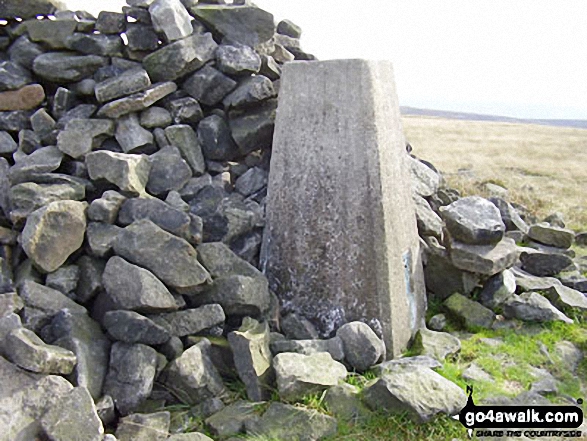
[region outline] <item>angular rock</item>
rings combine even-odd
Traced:
[[[115,225],[101,223],[99,222],[89,222],[86,231],[86,238],[87,248],[90,254],[97,257],[107,257],[112,254],[113,243],[116,241],[121,228]]]
[[[444,301],[443,305],[455,318],[463,322],[468,329],[483,328],[490,329],[492,326],[495,319],[495,315],[491,310],[476,302],[458,293],[455,293]]]
[[[267,280],[263,277],[250,277],[238,275],[229,275],[215,279],[209,290],[197,296],[194,300],[200,304],[216,303],[221,305],[226,315],[229,316],[233,315],[243,317],[245,316],[258,317],[262,315],[269,309],[270,303],[270,298],[268,289]]]
[[[119,441],[163,441],[167,440],[169,435],[170,419],[170,412],[164,411],[150,414],[139,414],[137,413],[129,415],[121,419],[116,430],[116,439]]]
[[[79,268],[75,265],[66,265],[68,266],[63,266],[54,272],[47,275],[46,280],[46,286],[57,290],[65,294],[69,293],[75,289],[79,280]]]
[[[571,372],[576,372],[577,368],[584,357],[583,354],[579,348],[569,341],[564,340],[556,343],[554,349],[554,353],[563,361],[566,366],[568,366]]]
[[[179,124],[189,124],[196,125],[204,116],[202,109],[198,101],[191,97],[184,97],[170,101],[167,105],[171,113],[174,123]]]
[[[440,208],[440,214],[444,221],[449,232],[454,239],[472,245],[485,245],[496,244],[503,238],[505,231],[505,226],[501,219],[501,215],[497,207],[489,201],[483,198],[474,196],[459,199],[449,205]]]
[[[206,425],[215,436],[225,437],[237,434],[244,431],[246,422],[258,418],[257,413],[258,404],[245,401],[238,401],[225,407],[221,410],[205,420]]]
[[[518,268],[514,267],[509,270],[514,274],[516,280],[516,284],[520,289],[522,291],[529,291],[544,290],[554,286],[562,284],[558,279],[551,277],[538,277],[530,274]]]
[[[424,328],[422,328],[416,334],[412,348],[413,352],[418,355],[425,355],[433,357],[440,361],[444,360],[447,356],[457,354],[461,348],[460,340],[456,337],[448,333],[432,331]]]
[[[493,309],[502,304],[516,291],[516,278],[513,272],[509,270],[504,270],[504,271],[493,276],[486,281],[480,294],[479,295],[479,299],[480,303],[488,308]]]
[[[122,415],[126,415],[134,411],[151,393],[156,370],[157,358],[157,353],[153,348],[140,344],[130,344],[116,341],[112,346],[108,372],[105,380],[103,392],[111,396],[115,403],[116,407]]]
[[[77,21],[70,19],[64,19],[62,20],[29,20],[22,23],[21,27],[25,29],[31,40],[38,43],[42,43],[52,49],[68,49],[67,40],[77,28]]]
[[[273,360],[273,365],[276,377],[278,390],[281,398],[288,401],[295,401],[310,393],[320,392],[331,386],[335,386],[345,379],[348,373],[345,367],[341,363],[334,361],[329,353],[319,353],[311,355],[307,355],[292,353],[282,353],[275,356]]]
[[[278,340],[271,343],[270,347],[273,354],[277,354],[287,352],[300,353],[298,354],[310,355],[322,352],[328,352],[335,361],[342,361],[345,357],[342,340],[340,337],[335,336],[333,338],[321,340],[322,339],[304,340]]]
[[[35,108],[41,104],[45,98],[45,93],[43,87],[38,84],[24,86],[18,90],[2,92],[0,94],[0,111],[9,111],[30,110]]]
[[[240,378],[246,386],[248,399],[252,401],[263,401],[269,399],[274,378],[274,373],[272,367],[272,355],[269,346],[269,328],[266,322],[260,323],[253,319],[245,318],[241,327],[236,331],[231,332],[228,336],[228,340],[233,353],[234,361],[238,374]]]
[[[398,359],[390,360],[384,362],[374,366],[373,370],[379,377],[383,376],[387,373],[407,368],[411,369],[418,368],[425,368],[434,369],[441,368],[443,365],[438,359],[427,355],[417,355],[419,356],[407,357],[403,357]]]
[[[126,25],[126,19],[124,14],[115,12],[101,11],[98,16],[96,21],[95,28],[98,31],[103,34],[119,34],[125,31]]]
[[[281,330],[288,338],[301,340],[308,339],[318,339],[319,335],[315,326],[307,319],[295,313],[290,313],[283,317],[280,324],[281,326]]]
[[[154,81],[172,81],[196,70],[214,58],[215,53],[217,46],[209,32],[204,34],[194,34],[174,42],[146,56],[143,60],[143,65],[149,74],[150,78]]]
[[[119,311],[110,311],[105,314],[102,321],[103,325],[111,336],[116,340],[128,343],[141,343],[147,345],[156,345],[165,343],[171,336],[168,331],[151,320],[135,312],[118,310]]]
[[[57,138],[57,147],[64,153],[74,158],[80,158],[95,149],[99,148],[105,139],[114,135],[114,122],[109,120],[91,119],[75,119],[68,122],[64,131],[60,132]]]
[[[163,282],[178,292],[184,294],[194,293],[198,290],[198,286],[209,281],[210,277],[208,273],[197,260],[197,254],[194,248],[185,240],[178,238],[163,230],[148,220],[139,220],[124,229],[119,236],[118,240],[114,245],[115,253],[135,264],[143,267],[151,271]],[[173,260],[169,259],[172,254]]]
[[[518,258],[518,250],[513,240],[506,237],[494,245],[472,245],[454,241],[450,241],[450,249],[449,253],[451,261],[455,267],[471,272],[491,276],[511,267],[515,264]]]
[[[144,195],[151,167],[148,157],[144,155],[139,155],[102,151],[98,151],[87,154],[85,159],[90,178],[94,180],[99,179],[104,179],[113,184],[123,191],[127,191],[136,195]]]
[[[238,147],[232,138],[230,130],[224,119],[217,115],[210,115],[202,120],[198,126],[198,138],[204,155],[206,159],[224,161],[233,159],[239,155]]]
[[[0,130],[4,130],[9,131],[18,132],[21,130],[30,128],[30,119],[32,111],[11,111],[7,112],[0,112]]]
[[[140,125],[138,115],[135,113],[131,113],[120,117],[117,121],[115,136],[124,153],[131,153],[138,150],[147,148],[153,144],[153,136],[151,132],[145,129]]]
[[[231,41],[254,47],[271,39],[275,32],[275,27],[273,15],[253,5],[234,6],[232,5],[203,5],[199,4],[189,9],[193,16],[200,20],[214,32],[220,34]]]
[[[477,274],[468,271],[464,271],[457,268],[452,264],[445,252],[440,253],[432,253],[427,256],[427,261],[424,270],[425,283],[427,290],[433,293],[438,298],[442,300],[457,292],[467,295],[471,293],[475,287],[479,284],[481,277]]]
[[[140,122],[141,126],[148,128],[156,128],[160,127],[164,128],[171,124],[172,120],[170,112],[165,108],[153,106],[146,109],[141,113],[140,118]]]
[[[466,405],[467,398],[463,390],[459,387],[430,369],[424,368],[402,369],[386,374],[371,385],[366,387],[363,392],[363,398],[365,402],[371,409],[392,414],[407,412],[410,417],[417,422],[427,422],[440,413],[448,415],[455,415]]]
[[[189,404],[196,404],[206,399],[218,396],[224,393],[225,389],[221,378],[213,364],[208,354],[210,343],[206,339],[186,350],[181,356],[169,363],[159,377],[159,381],[163,384],[175,395],[183,402]]]
[[[441,239],[443,235],[444,222],[442,220],[432,209],[427,201],[419,195],[415,194],[414,193],[413,198],[415,206],[418,230],[420,236],[433,236],[439,239]]]
[[[29,18],[33,18],[39,15],[45,15],[52,14],[58,8],[63,6],[59,1],[53,0],[8,0],[3,3],[3,7],[0,13],[0,18],[11,19],[15,17],[19,17],[24,19]]]
[[[18,296],[16,292],[9,292],[7,293],[0,294],[0,318],[8,315],[12,313],[18,312],[24,307],[24,303],[20,296]]]
[[[220,306],[216,304],[208,304],[198,308],[156,315],[150,317],[151,320],[166,330],[172,335],[178,337],[183,337],[196,334],[223,324],[225,320],[224,312]]]
[[[121,56],[124,46],[123,41],[119,35],[96,34],[74,33],[65,40],[65,45],[70,49],[85,54],[90,54],[102,56]]]
[[[18,146],[14,140],[11,135],[6,132],[2,131],[0,134],[0,154],[12,154],[17,150]]]
[[[57,405],[49,409],[42,418],[41,423],[46,435],[51,439],[67,441],[76,441],[82,433],[85,440],[92,441],[102,441],[104,433],[104,429],[93,400],[87,389],[83,387],[78,387],[73,389],[59,401]]]
[[[190,15],[180,0],[155,0],[149,7],[149,11],[154,28],[159,32],[164,33],[167,40],[172,41],[179,40],[192,34],[193,30]]]
[[[260,102],[276,96],[273,84],[268,78],[261,75],[256,75],[247,78],[240,82],[236,89],[226,96],[223,100],[223,104],[226,109],[235,108],[244,108],[256,105]]]
[[[229,75],[241,75],[254,74],[258,73],[261,66],[261,59],[257,53],[249,46],[237,44],[231,45],[220,45],[217,50],[216,55],[216,62],[218,69]]]
[[[222,73],[208,64],[200,69],[186,79],[181,87],[184,91],[204,105],[213,106],[221,102],[224,97],[236,87],[237,82]]]
[[[70,351],[57,346],[47,345],[33,332],[25,328],[16,328],[9,332],[4,339],[4,353],[8,359],[20,367],[33,372],[48,374],[67,374],[71,373],[77,361],[75,354]]]
[[[267,149],[271,147],[275,122],[276,103],[272,100],[268,100],[261,105],[244,113],[240,112],[239,113],[231,112],[229,120],[229,124],[232,136],[239,148],[239,154],[244,155],[258,149]]]
[[[189,215],[172,207],[159,199],[132,198],[125,201],[122,205],[118,215],[118,221],[120,225],[125,226],[129,225],[135,221],[142,219],[148,219],[163,229],[177,236],[183,237],[190,241],[189,229],[191,220]]]
[[[33,63],[33,71],[40,77],[45,80],[58,84],[76,82],[92,75],[101,67],[106,66],[108,62],[106,58],[96,55],[79,55],[69,52],[47,52],[36,57]]]
[[[528,232],[528,226],[524,220],[520,216],[516,209],[510,204],[506,201],[499,198],[493,197],[488,200],[493,203],[499,210],[507,231],[520,231],[524,234]]]
[[[112,224],[116,221],[120,208],[127,198],[113,190],[107,190],[102,194],[101,198],[92,201],[88,210],[88,218],[93,221],[98,222],[102,222]]]
[[[259,421],[252,421],[247,424],[247,434],[255,436],[272,438],[277,439],[286,439],[294,441],[312,440],[316,440],[335,435],[337,431],[337,420],[330,416],[322,414],[315,410],[303,408],[276,402],[272,402]],[[283,421],[288,421],[287,425],[283,424]]]
[[[40,173],[52,172],[60,166],[63,158],[63,154],[56,146],[49,146],[47,147],[39,148],[30,154],[18,160],[10,169],[8,173],[8,177],[13,185],[22,182],[29,180],[32,175]]]
[[[367,370],[385,357],[386,351],[385,344],[368,325],[362,322],[355,321],[355,322],[346,323],[337,330],[336,336],[342,339],[345,359],[351,367],[360,372]]]
[[[151,193],[157,195],[164,194],[170,191],[181,189],[188,181],[192,176],[191,169],[187,163],[181,156],[179,149],[176,147],[170,146],[162,149],[150,156],[151,168],[147,189]]]
[[[30,41],[29,36],[23,35],[13,41],[8,50],[8,54],[11,61],[19,65],[28,69],[32,69],[33,62],[36,57],[44,52],[43,48],[39,45]]]
[[[410,167],[410,172],[413,192],[417,195],[425,198],[434,195],[438,190],[440,183],[440,177],[438,173],[430,167],[418,159],[408,156],[408,160]]]
[[[290,20],[285,19],[280,21],[277,26],[276,31],[279,34],[285,35],[294,38],[300,38],[302,32],[301,28]]]
[[[278,80],[281,76],[281,67],[272,56],[263,55],[261,58],[262,63],[260,68],[259,73],[267,77],[273,81]]]
[[[324,402],[331,413],[338,418],[354,423],[366,420],[371,412],[361,401],[358,388],[347,383],[329,388],[324,395]]]
[[[120,75],[111,78],[99,83],[95,87],[95,95],[97,100],[102,103],[110,101],[114,99],[140,92],[150,87],[151,83],[150,79],[146,71],[141,68],[134,68],[126,71]]]
[[[0,61],[0,91],[13,90],[19,89],[30,83],[31,81],[30,73],[25,69],[17,64],[9,61]]]
[[[159,45],[159,38],[150,24],[131,23],[127,23],[126,35],[128,40],[128,48],[132,51],[153,51],[157,49]]]
[[[165,128],[165,134],[170,143],[174,146],[178,148],[183,158],[189,165],[194,175],[198,176],[204,173],[206,168],[204,158],[200,144],[196,133],[191,126],[184,124],[177,125],[172,125]]]
[[[199,245],[197,248],[199,260],[208,271],[214,279],[215,278],[231,275],[241,275],[251,277],[262,277],[262,273],[256,268],[249,263],[240,258],[224,244],[220,242],[212,242]]]
[[[535,292],[526,292],[520,295],[514,295],[503,305],[503,315],[509,318],[517,318],[524,321],[530,321],[543,322],[559,320],[568,323],[573,323],[573,320],[568,317],[556,308],[543,296]]]
[[[71,201],[66,200],[53,202],[31,214],[28,218],[22,234],[22,246],[26,253],[40,269],[46,272],[53,272],[61,266],[73,252],[80,248],[83,242],[86,225],[85,211],[87,204],[83,202]]]
[[[572,245],[576,234],[571,230],[563,228],[552,226],[547,223],[538,223],[530,226],[527,234],[529,238],[545,245],[566,249]]]
[[[172,82],[165,82],[156,84],[144,91],[112,101],[106,104],[98,111],[97,116],[111,118],[118,118],[124,115],[135,112],[139,112],[149,107],[161,99],[177,90],[177,85]]]
[[[490,383],[496,380],[490,375],[473,362],[463,371],[462,376],[463,380],[470,382],[486,382]]]
[[[561,285],[556,285],[544,290],[545,295],[552,303],[555,306],[563,311],[570,308],[576,308],[580,310],[587,310],[587,296],[583,293],[574,289]]]
[[[175,434],[170,436],[166,441],[213,441],[212,439],[204,434],[197,432],[189,432],[191,433]]]
[[[563,254],[535,251],[530,252],[521,252],[520,259],[522,263],[522,269],[533,275],[541,277],[548,276],[553,276],[559,273],[574,263],[571,258]]]
[[[268,182],[268,172],[264,170],[259,167],[253,167],[246,172],[237,179],[235,185],[235,189],[241,194],[246,197],[249,196],[265,187]]]

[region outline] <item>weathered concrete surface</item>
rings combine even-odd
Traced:
[[[360,60],[336,60],[321,62],[294,62],[284,65],[274,138],[268,192],[267,221],[261,259],[272,289],[279,295],[285,311],[295,311],[313,321],[324,335],[329,335],[344,323],[356,320],[365,321],[382,336],[386,344],[388,357],[398,356],[423,321],[426,302],[415,216],[403,137],[391,63]]]

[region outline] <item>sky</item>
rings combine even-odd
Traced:
[[[255,4],[273,14],[276,21],[287,18],[302,27],[302,48],[322,60],[341,58],[389,59],[393,63],[397,90],[401,106],[490,114],[522,118],[587,119],[587,1],[583,0],[326,0],[254,0]],[[100,10],[120,11],[125,0],[67,0],[69,9],[84,9],[97,15]]]

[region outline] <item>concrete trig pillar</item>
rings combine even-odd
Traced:
[[[417,229],[410,180],[391,63],[386,61],[334,60],[289,63],[284,66],[279,97],[268,190],[267,219],[261,260],[271,287],[281,300],[283,310],[299,313],[317,325],[323,336],[329,335],[344,323],[355,320],[365,321],[384,338],[390,358],[402,352],[417,329],[423,325],[426,303]]]

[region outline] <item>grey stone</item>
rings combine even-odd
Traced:
[[[263,277],[250,277],[239,275],[229,275],[221,277],[215,279],[209,290],[197,296],[194,300],[201,304],[212,303],[216,303],[220,304],[227,315],[259,317],[268,311],[270,303],[270,298],[268,289],[267,280]]]
[[[42,436],[42,429],[40,423],[42,416],[50,409],[58,405],[62,398],[66,396],[73,387],[68,381],[61,377],[52,375],[48,376],[35,374],[24,371],[0,356],[0,380],[2,384],[0,391],[0,425],[3,429],[2,439],[7,441],[12,440],[30,440]]]
[[[117,186],[120,190],[129,192],[136,195],[144,195],[146,186],[151,168],[151,165],[147,156],[112,152],[106,151],[97,151],[87,155],[85,159],[90,178],[94,180],[99,179],[104,179]]]
[[[165,134],[170,143],[174,146],[178,148],[183,158],[189,165],[194,175],[202,175],[205,171],[205,163],[200,144],[196,133],[191,126],[184,124],[167,126],[165,129]]]
[[[238,374],[240,378],[246,386],[248,399],[252,401],[261,401],[270,399],[272,385],[274,380],[274,373],[272,367],[272,355],[269,346],[269,328],[266,322],[260,323],[253,319],[246,317],[243,321],[242,325],[239,329],[228,334],[228,340],[233,353],[234,361]]]
[[[105,139],[114,135],[114,122],[109,120],[91,119],[76,119],[68,122],[64,131],[60,132],[57,138],[57,147],[64,153],[74,158],[80,158],[95,149],[99,148]]]
[[[196,99],[189,97],[185,97],[171,100],[167,105],[171,113],[174,124],[191,124],[195,126],[204,116],[204,114],[200,105]]]
[[[119,34],[125,31],[126,27],[126,22],[125,15],[119,12],[101,11],[98,15],[95,26],[96,30],[103,34]]]
[[[74,34],[66,38],[65,43],[68,49],[74,50],[81,53],[103,56],[121,56],[124,45],[122,38],[118,35],[74,33],[72,33]]]
[[[104,430],[102,423],[98,416],[97,411],[92,398],[87,389],[82,387],[77,387],[72,390],[60,400],[58,404],[48,410],[42,418],[41,423],[46,435],[51,439],[67,441],[73,441],[78,440],[80,435],[83,434],[84,439],[90,441],[102,441]]]
[[[197,260],[197,254],[194,248],[185,240],[178,238],[163,230],[148,220],[140,220],[124,228],[114,246],[115,253],[135,264],[143,267],[153,272],[159,279],[179,293],[186,294],[193,293],[198,290],[198,286],[209,281],[210,276]],[[169,259],[170,254],[174,256],[173,260]]]
[[[257,413],[258,404],[245,401],[238,401],[225,407],[221,410],[205,420],[205,424],[215,436],[225,437],[244,432],[245,428],[245,421],[258,418]]]
[[[513,267],[509,270],[514,274],[516,281],[516,285],[523,291],[527,291],[544,290],[557,285],[561,284],[559,280],[555,278],[551,277],[538,277],[528,273],[520,268]]]
[[[151,81],[146,71],[142,68],[128,69],[120,75],[115,76],[99,83],[95,87],[95,95],[97,100],[102,103],[143,91],[151,86]]]
[[[427,422],[440,413],[455,415],[465,406],[467,398],[463,390],[459,387],[430,369],[424,368],[404,369],[385,374],[384,376],[365,388],[363,392],[363,399],[371,409],[392,414],[407,412],[412,419],[418,422]]]
[[[484,382],[491,383],[495,381],[495,379],[477,365],[475,363],[471,363],[463,372],[461,376],[465,381],[470,382]]]
[[[217,50],[216,55],[216,62],[218,69],[229,75],[240,75],[255,74],[259,72],[261,65],[261,59],[257,53],[250,47],[245,45],[235,44],[233,45],[220,45]]]
[[[254,193],[260,190],[267,185],[268,181],[268,172],[264,170],[259,167],[253,167],[246,172],[237,179],[235,185],[235,189],[244,196],[249,196]]]
[[[24,19],[29,18],[33,18],[39,15],[43,15],[52,14],[58,8],[63,6],[62,2],[51,0],[8,0],[2,4],[4,5],[0,14],[1,18],[10,19],[15,17],[19,17]]]
[[[336,417],[352,423],[364,421],[369,417],[370,411],[361,401],[359,391],[357,387],[345,383],[340,385],[334,386],[328,389],[324,396],[324,401],[329,411]]]
[[[110,357],[109,368],[105,381],[103,392],[111,396],[115,403],[116,407],[123,416],[135,411],[142,401],[150,396],[156,371],[157,353],[153,348],[140,344],[131,344],[120,342],[116,342],[112,345]]]
[[[303,408],[277,402],[272,402],[259,420],[254,422],[252,421],[246,426],[247,434],[272,439],[287,439],[293,441],[316,440],[335,435],[337,431],[337,423],[335,418],[321,413],[315,410]],[[287,420],[287,424],[282,423]]]
[[[39,45],[30,41],[27,35],[22,35],[12,42],[7,51],[11,61],[30,70],[32,68],[33,62],[36,57],[44,52],[43,48]]]
[[[159,127],[164,128],[170,125],[172,121],[171,114],[167,109],[161,107],[153,106],[148,108],[141,112],[140,119],[140,124],[144,127],[150,129]]]
[[[189,9],[194,17],[201,21],[214,32],[222,35],[231,41],[238,42],[247,46],[254,47],[271,39],[275,32],[275,27],[273,15],[253,5],[234,6],[232,5],[201,5],[199,4]]]
[[[483,288],[479,295],[479,302],[488,308],[493,309],[504,303],[516,290],[516,278],[513,272],[509,270],[504,270],[504,271],[493,276],[484,283]]]
[[[8,176],[11,182],[14,184],[28,180],[32,174],[51,172],[57,169],[61,164],[63,158],[63,154],[56,146],[49,146],[47,147],[39,148],[30,154],[15,162],[15,164],[9,169]]]
[[[525,221],[522,219],[517,211],[511,204],[504,200],[496,197],[488,198],[499,210],[507,231],[520,231],[527,234],[529,228]]]
[[[4,355],[4,339],[11,331],[15,329],[22,328],[22,323],[19,315],[13,312],[4,311],[6,312],[0,313],[0,355]],[[19,307],[22,308],[22,306]]]
[[[533,275],[542,277],[547,276],[552,276],[558,274],[573,263],[572,259],[564,254],[535,251],[523,251],[520,256],[520,260],[522,263],[522,269],[527,272]]]
[[[0,130],[10,131],[17,132],[21,130],[30,128],[30,118],[33,111],[8,111],[6,112],[0,112]]]
[[[105,264],[102,260],[94,258],[90,256],[81,256],[76,262],[80,270],[78,287],[75,293],[77,302],[86,303],[94,297],[102,287],[101,278]]]
[[[218,372],[214,366],[208,354],[210,345],[209,341],[204,340],[183,352],[181,356],[169,363],[160,376],[158,381],[162,382],[166,387],[184,403],[192,404],[196,404],[206,399],[221,395],[226,391]]]
[[[240,275],[250,277],[263,277],[262,273],[252,265],[240,258],[227,246],[220,242],[201,243],[197,248],[198,256],[199,260],[208,271],[213,278],[217,278],[232,275]]]
[[[318,339],[308,340],[278,340],[271,343],[270,347],[273,354],[277,354],[287,352],[292,352],[307,355],[315,354],[321,352],[328,352],[335,361],[343,361],[345,356],[343,346],[342,339],[336,336],[332,338],[323,340]]]
[[[440,177],[438,173],[418,159],[408,156],[408,163],[409,161],[412,188],[414,193],[422,197],[429,197],[436,193],[440,184]]]
[[[204,434],[197,432],[189,432],[191,433],[175,434],[170,436],[166,441],[213,441],[212,439]]]
[[[57,290],[65,294],[69,293],[75,289],[79,280],[79,267],[75,265],[69,265],[61,267],[55,271],[47,275],[46,280],[46,286]]]
[[[554,349],[554,353],[564,362],[565,366],[568,366],[571,372],[576,372],[577,369],[584,356],[580,349],[571,342],[565,340],[555,343]]]
[[[66,52],[47,52],[36,57],[33,63],[33,71],[40,77],[45,80],[59,84],[64,83],[76,82],[92,75],[99,68],[107,65],[107,58],[96,55],[78,55],[74,53]]]
[[[457,319],[463,322],[467,329],[484,328],[489,329],[491,328],[496,317],[492,311],[484,306],[458,293],[455,293],[443,302],[446,309]]]
[[[366,370],[385,358],[386,350],[384,343],[366,323],[355,321],[343,325],[337,330],[336,336],[342,339],[345,358],[348,364],[354,369],[361,372]]]
[[[535,292],[526,292],[520,295],[514,295],[503,305],[503,315],[509,318],[517,318],[524,321],[534,321],[538,322],[557,321],[562,321],[566,323],[573,323],[573,320],[568,317],[556,308],[543,296]]]
[[[557,285],[545,290],[544,292],[546,296],[551,302],[555,306],[563,311],[568,309],[575,308],[582,310],[587,310],[587,296],[581,292],[571,288],[561,285]]]
[[[449,245],[450,250],[449,253],[451,261],[455,267],[467,271],[491,276],[511,267],[515,264],[518,259],[518,250],[513,240],[509,238],[505,237],[495,245],[474,245],[466,244],[456,241],[451,241]]]
[[[232,136],[239,149],[240,155],[245,155],[257,149],[269,149],[272,144],[275,122],[277,104],[275,100],[267,100],[258,106],[245,112],[232,112],[229,116],[229,124]]]
[[[68,47],[67,40],[73,33],[77,27],[76,21],[71,19],[53,20],[37,20],[33,19],[24,22],[19,26],[26,31],[32,41],[45,44],[47,46],[52,49],[64,49]]]
[[[552,226],[546,223],[540,223],[538,224],[531,225],[527,234],[529,238],[545,245],[566,249],[570,247],[574,241],[575,233],[571,230],[563,228]]]
[[[0,317],[3,317],[12,313],[18,312],[24,307],[24,303],[20,296],[15,292],[9,292],[0,294]]]
[[[100,117],[106,117],[115,119],[130,113],[142,111],[168,95],[169,95],[177,90],[177,85],[171,82],[158,83],[143,91],[110,102],[104,105],[96,114]]]
[[[213,106],[221,102],[224,97],[236,87],[237,82],[222,73],[210,65],[206,65],[198,70],[186,79],[181,87],[184,91],[204,105]]]
[[[14,140],[11,135],[6,132],[2,131],[0,134],[0,154],[9,154],[13,153],[17,150],[18,146]]]
[[[217,115],[210,115],[202,120],[198,126],[198,136],[202,149],[203,154],[207,160],[231,160],[239,155],[238,147],[232,138],[230,130],[224,119]]]
[[[432,209],[427,201],[417,194],[413,194],[418,230],[420,236],[433,236],[439,239],[442,239],[443,235],[444,222],[442,220]]]
[[[172,190],[178,190],[182,188],[192,176],[191,169],[187,163],[181,156],[179,149],[173,146],[169,146],[162,149],[150,156],[151,166],[151,171],[147,185],[147,189],[150,193],[158,195],[167,193]]]
[[[200,68],[206,63],[214,58],[215,53],[217,46],[209,32],[204,34],[195,34],[174,42],[146,56],[143,60],[143,65],[149,74],[150,78],[154,81],[173,81]]]
[[[428,326],[431,330],[436,331],[442,331],[446,328],[447,324],[447,319],[445,315],[441,313],[435,315],[430,318],[428,322]]]
[[[56,118],[60,118],[67,112],[71,110],[78,104],[78,100],[75,94],[70,90],[64,87],[58,87],[55,93],[53,98],[52,109],[52,115]]]
[[[261,65],[259,73],[267,77],[273,81],[278,80],[281,76],[281,67],[272,56],[263,55],[261,58]]]
[[[104,426],[110,425],[116,418],[116,414],[114,402],[112,398],[108,395],[103,395],[100,399],[96,400],[96,408],[98,415]]]
[[[145,129],[140,125],[138,115],[135,113],[131,113],[118,118],[116,127],[115,136],[124,153],[131,153],[140,149],[145,149],[152,145],[154,140],[151,132]]]
[[[53,272],[63,264],[71,254],[82,246],[86,225],[85,211],[87,204],[75,201],[57,201],[35,211],[28,218],[22,234],[22,245],[27,255],[39,267],[46,272]]]
[[[154,28],[159,32],[163,33],[168,41],[173,41],[181,39],[190,35],[193,31],[190,15],[180,0],[155,0],[149,7],[149,11]]]
[[[48,374],[67,374],[71,373],[77,361],[75,354],[70,351],[57,346],[49,345],[45,344],[35,333],[25,328],[17,328],[10,331],[6,336],[3,343],[4,349],[4,353],[8,359],[20,367],[33,372]]]
[[[294,38],[300,38],[302,32],[301,28],[290,20],[285,19],[280,21],[277,26],[276,31],[279,34],[285,35]]]
[[[472,245],[488,245],[497,243],[503,238],[505,231],[505,226],[501,219],[501,215],[497,207],[489,201],[483,198],[474,196],[459,199],[449,205],[440,208],[440,214],[444,221],[449,232],[454,239]]]
[[[190,179],[183,188],[179,190],[179,193],[182,198],[189,202],[204,188],[212,186],[212,180],[211,176],[207,172],[204,175]]]
[[[171,336],[166,329],[158,325],[148,318],[132,311],[119,311],[110,311],[105,314],[102,322],[109,334],[116,340],[128,343],[140,343],[148,345],[156,345],[165,343]]]
[[[416,334],[412,348],[412,352],[417,355],[427,355],[435,358],[440,361],[444,360],[448,356],[457,354],[461,349],[461,344],[458,338],[448,333],[442,332],[438,332],[422,328]]]
[[[283,400],[290,401],[295,401],[310,393],[320,392],[331,386],[335,386],[345,379],[348,373],[344,365],[336,361],[327,353],[318,353],[310,355],[306,355],[294,353],[282,353],[275,356],[273,360],[273,367],[275,371],[277,386],[280,396]]]
[[[77,361],[76,365],[72,373],[68,378],[74,385],[87,388],[91,396],[96,400],[100,397],[107,368],[110,349],[110,342],[103,332],[99,324],[84,313],[63,309],[56,314],[49,325],[42,329],[42,335],[47,342],[69,350],[75,354]]]
[[[86,237],[87,249],[92,256],[99,257],[108,257],[112,252],[113,245],[117,238],[121,228],[115,225],[108,224],[97,222],[91,222],[87,224],[86,233]]]
[[[168,439],[169,433],[171,414],[165,411],[149,414],[139,414],[137,413],[129,415],[121,419],[116,430],[116,438],[120,441],[164,441]]]
[[[159,45],[158,44],[159,38],[150,24],[128,23],[127,25],[126,34],[128,41],[128,48],[132,51],[153,51],[157,49]]]
[[[183,200],[179,192],[175,191],[170,191],[166,197],[165,201],[168,205],[177,210],[181,212],[188,213],[189,211],[189,204]]]
[[[182,337],[197,334],[201,332],[223,324],[225,320],[224,312],[221,306],[217,304],[208,304],[197,308],[156,315],[150,317],[153,322],[165,329],[173,336]]]
[[[130,263],[118,256],[113,256],[108,260],[102,277],[104,287],[115,309],[133,310],[137,312],[149,313],[170,311],[178,309],[174,298],[162,282],[149,271],[145,269]]]
[[[260,102],[276,96],[273,84],[269,79],[261,75],[257,75],[248,77],[241,81],[234,91],[227,95],[223,100],[223,104],[226,109],[235,108],[244,108],[254,106]]]
[[[440,368],[444,365],[436,358],[426,355],[416,355],[418,356],[404,357],[387,361],[373,366],[373,371],[380,377],[384,376],[387,373],[408,368],[408,369],[423,368],[435,369]]]
[[[30,74],[25,68],[15,63],[8,61],[0,61],[0,91],[19,89],[29,83],[32,82]]]
[[[399,120],[390,63],[359,60],[338,60],[322,62],[285,64],[282,78],[268,189],[267,218],[261,262],[272,289],[286,306],[317,324],[323,335],[328,335],[344,323],[360,319],[370,323],[381,332],[390,358],[399,355],[423,323],[425,296],[416,221],[409,185],[408,166]],[[231,118],[232,135],[243,151],[249,151],[237,128]],[[303,184],[286,188],[284,182],[298,182]],[[331,105],[346,110],[331,113]],[[380,141],[383,132],[387,141],[384,148]],[[255,142],[256,149],[265,147],[262,142]],[[375,163],[379,174],[372,175]],[[349,148],[341,150],[343,144]]]
[[[101,198],[92,201],[88,209],[88,218],[93,221],[98,222],[102,222],[110,224],[114,224],[117,218],[121,205],[125,202],[127,198],[114,190],[107,190],[102,194]]]

